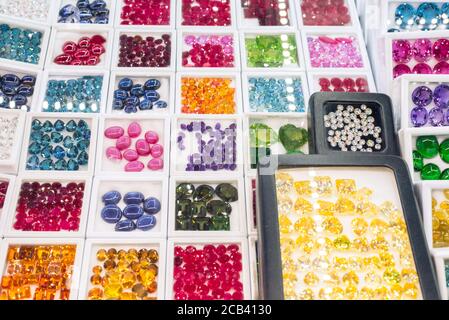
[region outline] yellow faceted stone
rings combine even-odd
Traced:
[[[336,182],[336,188],[339,195],[344,196],[353,196],[356,192],[357,191],[356,184],[355,180],[351,179],[337,179]]]
[[[322,196],[328,196],[332,195],[333,187],[332,181],[331,177],[327,176],[316,176],[315,178],[314,176],[314,181],[313,186],[318,194]]]
[[[443,211],[448,211],[449,209],[449,201],[447,200],[445,200],[441,202],[440,205],[440,209],[445,210]]]
[[[389,222],[389,231],[393,233],[407,233],[407,227],[404,219],[402,217]]]
[[[114,248],[110,248],[109,250],[108,248],[107,255],[109,259],[115,259],[117,255],[117,250]]]
[[[288,214],[292,212],[293,204],[293,202],[289,196],[283,195],[285,196],[279,197],[278,198],[278,208],[279,214]]]
[[[389,290],[384,286],[380,286],[382,287],[379,287],[374,290],[374,294],[375,294],[377,300],[384,300],[388,299],[389,295]]]
[[[313,272],[308,272],[304,277],[304,279],[303,280],[306,285],[310,286],[314,286],[318,284],[320,280],[318,276]]]
[[[382,283],[382,279],[378,273],[376,272],[369,272],[365,275],[364,279],[366,283],[372,285],[376,285],[376,286],[381,284]]]
[[[92,268],[92,272],[95,274],[101,274],[101,273],[103,269],[100,265],[97,265]]]
[[[389,252],[381,252],[379,255],[380,261],[382,266],[386,268],[395,266],[394,256]]]
[[[91,300],[101,300],[103,297],[104,293],[102,289],[97,287],[90,289],[88,293],[88,299]]]
[[[147,287],[148,292],[151,293],[152,293],[156,292],[157,288],[157,283],[156,281],[152,281]]]
[[[349,238],[345,235],[342,235],[334,239],[334,245],[335,249],[342,250],[346,250],[350,248],[351,244],[351,242]]]
[[[379,211],[378,207],[373,203],[369,201],[362,201],[357,203],[356,208],[355,210],[357,214],[364,216],[374,216],[378,215]]]
[[[345,295],[346,299],[351,300],[357,300],[358,298],[358,291],[357,287],[353,285],[350,285],[345,288]]]
[[[390,201],[385,201],[379,206],[379,210],[381,214],[390,219],[396,219],[400,217],[402,217],[402,215],[396,206]]]
[[[298,300],[314,300],[314,293],[312,289],[308,288],[307,288],[303,290],[298,294]]]
[[[91,276],[90,281],[93,285],[100,285],[102,283],[102,279],[101,275],[97,274],[95,274]]]
[[[116,269],[120,272],[124,272],[128,271],[128,270],[130,267],[129,263],[125,260],[119,260],[119,262],[117,264]]]
[[[131,292],[122,292],[120,295],[120,300],[137,300],[137,295],[135,293]]]
[[[120,260],[122,260],[126,258],[127,251],[123,249],[120,249],[117,253],[117,258]]]
[[[126,289],[128,288],[132,288],[136,281],[136,275],[133,273],[135,272],[127,271],[129,272],[125,272],[122,274],[121,283],[122,287]]]
[[[357,271],[361,271],[361,270],[363,266],[362,258],[358,256],[350,256],[348,259],[348,265],[350,270]]]
[[[354,197],[355,200],[360,202],[361,201],[368,201],[370,198],[373,192],[371,189],[365,187],[360,189],[356,192],[356,193]]]
[[[383,280],[387,283],[391,285],[398,284],[401,282],[401,275],[396,269],[392,268],[387,268],[383,274]]]
[[[143,259],[148,258],[148,254],[149,254],[147,249],[143,248],[138,251],[138,255],[139,259]]]
[[[297,220],[294,225],[294,230],[302,234],[314,235],[316,232],[316,225],[315,220],[311,217],[305,216],[307,217],[302,217]]]
[[[96,256],[98,260],[102,262],[106,260],[108,258],[106,250],[102,249],[100,249],[99,251],[98,249]]]
[[[138,270],[143,269],[148,269],[151,264],[149,260],[150,259],[143,259],[138,262],[140,266],[140,269]]]
[[[432,209],[434,209],[437,205],[438,204],[437,200],[433,197],[432,198]]]
[[[333,264],[334,268],[340,271],[344,271],[348,269],[348,259],[344,257],[334,257],[333,262]]]
[[[386,233],[389,227],[389,224],[383,220],[378,218],[375,218],[371,221],[370,226],[370,231],[374,234],[376,235]]]
[[[327,284],[334,285],[338,285],[340,282],[340,280],[337,272],[331,271],[323,276],[323,282]]]
[[[121,280],[121,273],[120,273],[116,271],[112,271],[107,274],[106,275],[103,279],[103,286],[109,285],[110,284],[120,284]]]
[[[139,279],[142,283],[143,285],[148,286],[154,280],[156,275],[155,274],[153,271],[145,269],[141,269],[139,272]]]
[[[445,189],[444,188],[443,193],[447,200],[448,198],[449,200],[449,189]]]
[[[330,300],[334,299],[332,297],[333,288],[329,287],[325,287],[327,288],[322,288],[319,290],[319,294],[318,294],[320,299],[323,300]]]
[[[335,209],[338,214],[343,215],[350,215],[354,214],[355,210],[355,206],[354,202],[346,198],[340,197],[335,204]]]
[[[121,294],[123,291],[123,287],[119,284],[109,284],[104,287],[104,295],[106,299],[119,299]]]
[[[295,203],[294,208],[299,214],[312,214],[313,212],[313,207],[312,203],[305,199],[299,196]]]
[[[335,211],[335,205],[333,202],[321,200],[318,200],[317,203],[319,207],[318,212],[318,214],[325,216],[330,216],[334,215]]]
[[[378,236],[372,240],[371,241],[370,243],[371,247],[373,250],[386,251],[389,249],[388,241],[382,236]]]
[[[370,249],[370,244],[367,238],[365,237],[357,237],[359,238],[355,238],[352,243],[352,247],[358,251],[359,252],[365,253],[369,251]]]
[[[104,262],[103,266],[105,270],[110,271],[116,268],[116,263],[113,259],[109,259]]]
[[[400,300],[402,296],[403,292],[403,289],[401,285],[397,284],[393,285],[390,288],[388,299],[393,300]]]
[[[417,299],[419,290],[418,291],[418,287],[415,284],[411,283],[406,283],[403,288],[403,295],[410,299]]]
[[[143,298],[148,295],[148,292],[144,285],[140,283],[136,283],[132,288],[132,292],[134,292],[138,297]]]
[[[295,181],[294,183],[294,187],[296,191],[299,196],[310,196],[312,193],[311,181],[307,180],[303,180],[305,181]]]
[[[342,288],[338,287],[333,287],[330,295],[332,300],[344,300],[345,298],[345,292]]]
[[[326,231],[330,233],[335,234],[337,235],[342,233],[343,231],[343,226],[339,219],[335,217],[326,217],[322,223],[322,228]]]
[[[418,276],[416,270],[410,268],[406,268],[401,270],[401,277],[404,282],[409,283],[417,283],[418,281]]]
[[[292,190],[293,184],[293,178],[289,173],[278,170],[275,175],[276,179],[276,189],[278,193],[288,193]]]
[[[279,215],[279,228],[281,233],[285,233],[285,234],[293,232],[292,231],[292,222],[287,215],[285,215],[281,214],[283,215]]]
[[[130,266],[131,270],[135,272],[139,272],[140,268],[141,270],[141,265],[140,263],[142,262],[133,261],[135,262],[132,262]]]
[[[296,243],[299,248],[306,253],[310,254],[316,247],[315,242],[313,238],[307,235],[301,235],[296,239]]]
[[[365,219],[361,218],[356,218],[351,221],[351,223],[352,229],[355,235],[356,234],[357,236],[361,236],[365,234],[368,228],[368,224]]]
[[[360,291],[359,292],[359,299],[364,300],[371,300],[375,298],[376,294],[374,290],[368,287],[362,287]]]
[[[350,271],[343,275],[342,280],[344,284],[348,286],[349,285],[357,285],[359,282],[359,278],[357,274],[353,271]]]

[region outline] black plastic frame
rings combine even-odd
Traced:
[[[361,152],[354,152],[337,150],[332,148],[327,140],[328,135],[327,133],[328,129],[324,127],[324,122],[323,118],[330,106],[338,104],[353,104],[355,105],[366,104],[373,109],[373,115],[376,119],[376,123],[382,128],[382,138],[384,141],[384,147],[382,150],[373,152],[368,154],[379,154],[400,155],[400,150],[397,137],[395,130],[391,99],[387,95],[374,93],[355,93],[333,92],[319,92],[314,94],[310,97],[309,104],[308,120],[309,136],[309,154],[323,154],[340,153],[344,152],[360,154]]]
[[[328,155],[282,155],[269,157],[271,161],[258,169],[258,204],[259,262],[260,272],[259,280],[260,298],[270,300],[284,300],[281,255],[277,200],[275,182],[275,172],[279,169],[317,167],[385,167],[391,169],[394,173],[408,232],[413,255],[420,283],[423,299],[428,300],[436,300],[440,299],[438,286],[429,249],[428,249],[420,212],[414,192],[409,172],[406,163],[398,156],[384,155],[370,155],[359,153],[348,152]]]

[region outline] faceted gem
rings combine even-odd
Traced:
[[[156,224],[156,217],[152,215],[143,215],[137,220],[136,225],[137,229],[144,231],[147,231],[153,228]]]
[[[115,231],[120,232],[129,232],[135,230],[137,226],[136,225],[132,220],[129,220],[125,219],[127,220],[122,220],[118,222],[117,223],[115,226]]]
[[[218,215],[214,215],[211,219],[211,230],[222,231],[229,231],[230,229],[230,219],[228,216],[220,214],[216,214]]]
[[[422,107],[414,107],[411,112],[411,121],[414,127],[420,127],[425,126],[428,120],[428,113],[426,108]]]
[[[126,204],[129,205],[133,204],[138,205],[142,204],[144,201],[144,195],[140,192],[129,192],[125,194],[123,199]]]
[[[435,40],[433,47],[433,55],[437,61],[447,61],[449,58],[449,40],[445,39],[440,39],[436,41]]]
[[[53,129],[53,124],[48,120],[47,120],[43,123],[42,128],[42,130],[47,133],[52,131]]]
[[[429,112],[429,120],[432,126],[436,127],[437,126],[443,126],[445,121],[445,116],[443,111],[441,108],[435,107],[436,108],[432,108]]]
[[[66,125],[66,130],[69,132],[74,132],[76,130],[77,126],[76,122],[74,120],[70,120]]]
[[[440,145],[439,150],[439,154],[441,158],[444,162],[449,163],[449,139],[445,139]]]
[[[139,218],[144,214],[144,210],[143,209],[140,205],[134,204],[130,204],[126,206],[123,211],[123,215],[127,218],[131,220],[135,220]]]
[[[54,166],[54,164],[52,160],[50,159],[46,159],[42,161],[41,161],[39,165],[39,169],[42,170],[53,170]]]
[[[79,165],[87,165],[88,163],[88,161],[89,157],[87,152],[83,151],[81,151],[78,156],[77,161]]]
[[[425,159],[429,159],[433,158],[438,154],[439,146],[438,140],[436,136],[419,136],[416,141],[416,145],[417,149]]]
[[[421,179],[424,180],[438,180],[440,179],[441,171],[439,167],[435,164],[431,163],[428,163],[422,168],[421,173]]]
[[[394,78],[396,78],[404,74],[408,74],[412,73],[412,72],[409,66],[405,64],[397,64],[393,69],[393,74]]]
[[[413,25],[414,24],[415,10],[414,8],[411,4],[407,3],[402,3],[396,7],[395,14],[395,22],[401,29],[405,29]]]
[[[433,97],[433,93],[431,89],[429,87],[425,86],[420,86],[415,89],[414,90],[412,94],[412,99],[415,104],[415,105],[423,107],[429,105],[432,101]]]
[[[121,209],[117,206],[112,204],[109,204],[104,207],[101,212],[101,216],[104,221],[108,223],[117,223],[122,217],[122,213]]]
[[[39,159],[36,155],[32,155],[32,156],[28,158],[26,168],[28,170],[38,170],[39,168]]]
[[[63,159],[66,155],[65,150],[60,146],[56,146],[53,151],[53,156],[57,159]]]
[[[70,171],[78,171],[79,169],[79,165],[75,160],[71,159],[67,162],[67,169]]]
[[[336,184],[337,192],[342,196],[350,196],[354,195],[357,190],[355,181],[352,179],[338,179],[336,180]]]
[[[150,198],[145,199],[143,206],[144,211],[149,214],[152,215],[157,214],[161,209],[161,204],[159,200],[157,198],[153,197],[148,197]]]
[[[223,183],[216,186],[215,190],[215,194],[223,200],[227,202],[233,202],[238,200],[238,190],[232,185],[228,183]]]
[[[441,173],[440,180],[449,180],[449,168],[446,169],[442,171],[444,172]]]
[[[303,145],[307,143],[308,139],[308,134],[306,129],[298,127],[292,124],[288,124],[283,126],[279,129],[279,139],[286,150],[288,154],[299,150]]]
[[[116,191],[109,191],[102,196],[102,200],[105,205],[117,205],[120,201],[122,197],[121,196],[120,192]]]
[[[295,181],[294,184],[295,189],[298,194],[299,195],[306,196],[310,196],[312,192],[312,188],[309,180],[305,180],[303,181]]]
[[[296,211],[301,214],[309,214],[313,213],[313,207],[312,203],[305,199],[300,197],[299,196],[294,205],[295,212]]]
[[[433,73],[436,74],[449,74],[449,63],[445,62],[447,61],[443,61],[436,64],[433,69]]]
[[[335,234],[341,234],[343,231],[343,226],[339,219],[335,217],[328,217],[322,222],[322,226],[324,230],[330,233]]]
[[[416,11],[415,22],[419,25],[428,30],[431,29],[435,29],[438,24],[440,20],[440,14],[439,7],[434,3],[428,2],[424,2],[418,6]]]
[[[419,151],[414,150],[413,153],[413,164],[414,170],[418,172],[421,171],[424,165],[424,160],[422,156]]]
[[[412,73],[419,74],[432,74],[432,69],[428,64],[424,63],[419,63],[414,66],[412,70]]]
[[[221,200],[212,200],[207,203],[207,212],[208,212],[213,215],[222,214],[224,214],[228,215],[232,212],[232,208],[230,204]]]
[[[395,40],[393,43],[393,58],[396,63],[407,63],[411,60],[412,56],[412,51],[410,42],[407,40]]]
[[[440,84],[435,88],[434,93],[434,102],[437,107],[442,108],[447,108],[449,105],[449,86],[444,84]]]
[[[67,162],[63,159],[59,159],[59,160],[55,162],[54,169],[57,170],[62,171],[67,170]]]
[[[208,185],[199,185],[194,191],[192,196],[194,201],[208,201],[212,199],[214,194],[214,188]]]

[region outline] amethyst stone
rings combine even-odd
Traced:
[[[423,107],[428,105],[432,102],[433,96],[432,90],[426,86],[420,86],[416,88],[415,89],[412,94],[412,99],[415,105]]]
[[[417,107],[413,108],[411,112],[411,121],[414,127],[421,127],[425,125],[426,125],[428,118],[428,113],[425,107]]]
[[[441,84],[436,87],[434,91],[434,102],[437,107],[442,108],[447,108],[449,105],[449,86],[444,84]]]
[[[429,120],[432,126],[443,126],[444,124],[444,113],[442,109],[437,107],[435,107],[429,111]]]

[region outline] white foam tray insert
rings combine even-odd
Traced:
[[[16,110],[4,109],[0,108],[0,119],[12,119],[17,117],[17,125],[14,136],[12,147],[10,151],[10,156],[8,159],[0,160],[0,172],[5,173],[13,174],[17,174],[19,168],[19,164],[21,157],[23,146],[22,142],[24,138],[24,133],[27,113],[23,110]]]

